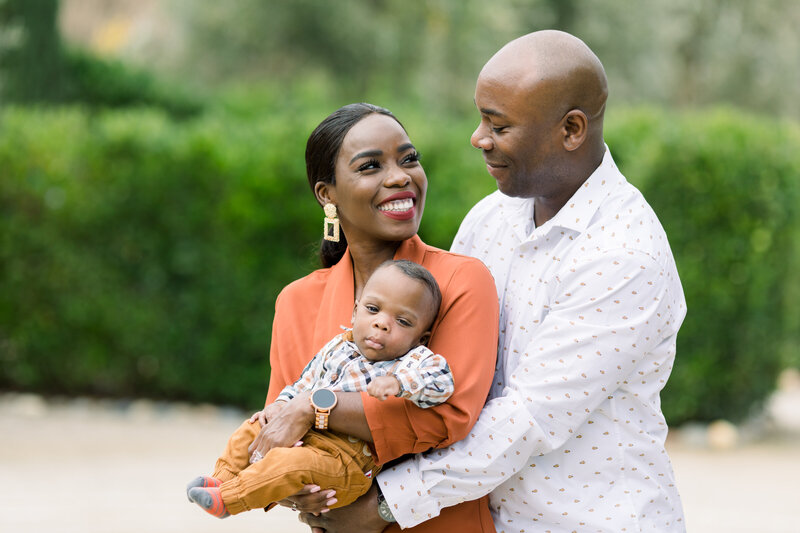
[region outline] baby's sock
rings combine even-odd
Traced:
[[[213,477],[207,476],[199,476],[188,483],[186,488],[187,496],[190,502],[194,502],[193,501],[190,495],[189,497],[189,492],[192,488],[199,487],[207,488],[210,487],[219,487],[222,482],[218,479]]]
[[[189,490],[189,499],[209,513],[219,518],[225,518],[229,515],[221,496],[219,487],[194,487]]]

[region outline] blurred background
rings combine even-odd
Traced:
[[[357,100],[392,108],[421,152],[430,184],[421,235],[428,243],[447,249],[462,217],[476,201],[496,188],[468,139],[479,119],[473,105],[474,82],[483,63],[508,40],[536,29],[559,28],[581,37],[603,61],[611,84],[605,137],[622,171],[646,195],[668,232],[690,308],[679,337],[676,364],[663,396],[663,409],[672,427],[720,428],[725,442],[737,442],[746,426],[757,439],[770,432],[769,405],[777,386],[800,388],[800,143],[800,4],[794,0],[508,0],[489,3],[477,0],[293,0],[0,0],[0,391],[9,396],[33,393],[52,399],[99,398],[130,406],[136,399],[221,405],[251,411],[263,404],[269,374],[268,349],[275,296],[284,285],[314,269],[323,216],[305,180],[304,151],[307,135],[332,109]]]

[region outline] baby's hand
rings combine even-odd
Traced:
[[[381,376],[372,380],[367,387],[367,391],[369,395],[382,401],[386,400],[389,396],[398,396],[401,391],[400,383],[395,377],[390,375],[391,376]]]

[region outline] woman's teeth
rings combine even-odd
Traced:
[[[384,203],[378,206],[378,210],[383,211],[395,211],[402,212],[410,210],[414,204],[411,198],[396,200]]]

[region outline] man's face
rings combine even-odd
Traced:
[[[354,341],[362,354],[371,361],[381,361],[394,359],[403,355],[416,346],[426,343],[430,335],[430,327],[433,320],[434,307],[433,298],[429,291],[421,281],[410,278],[397,267],[389,266],[379,269],[370,276],[354,309],[353,318],[353,333]]]
[[[482,150],[489,174],[494,177],[501,192],[509,196],[520,197],[551,197],[559,194],[558,168],[561,143],[559,122],[561,117],[546,101],[550,100],[547,87],[521,88],[526,85],[508,77],[482,72],[478,79],[475,95],[475,102],[481,116],[481,121],[471,138],[471,144]]]

